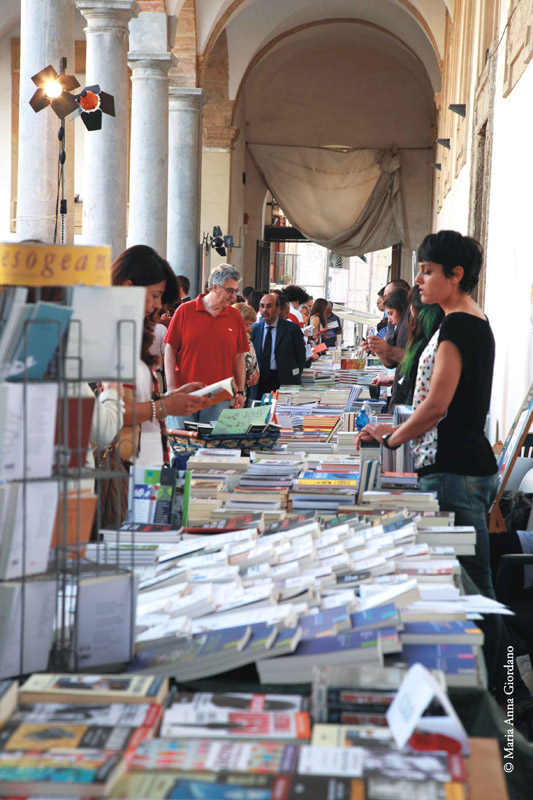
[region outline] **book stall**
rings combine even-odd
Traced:
[[[362,410],[386,420],[379,399],[370,400],[368,390],[376,365],[354,364],[348,351],[305,371],[303,386],[281,388],[277,396],[249,409],[223,411],[215,425],[193,425],[171,440],[174,459],[170,466],[132,466],[127,482],[128,518],[122,525],[103,527],[94,482],[101,472],[86,463],[93,413],[99,402],[79,387],[93,382],[134,383],[142,325],[142,289],[109,287],[109,257],[81,247],[72,264],[100,256],[99,280],[46,283],[64,287],[63,303],[28,302],[21,285],[2,273],[0,300],[0,363],[6,370],[0,383],[0,522],[0,796],[166,798],[218,798],[232,800],[354,799],[381,800],[514,800],[533,777],[531,746],[515,732],[513,770],[504,772],[502,754],[508,727],[487,690],[481,623],[485,615],[511,613],[500,602],[464,592],[459,557],[475,552],[475,529],[454,525],[453,513],[441,511],[433,494],[417,491],[416,478],[400,449],[383,465],[378,447],[355,450],[355,426]],[[124,474],[107,470],[105,477],[123,484]]]

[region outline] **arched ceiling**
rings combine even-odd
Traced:
[[[388,147],[394,143],[403,148],[423,148],[431,146],[435,109],[432,88],[424,68],[418,58],[389,33],[368,24],[334,22],[306,27],[293,35],[280,40],[247,75],[244,91],[247,125],[246,138],[249,143],[278,144],[309,147],[339,145],[351,147]]]
[[[440,89],[440,61],[444,47],[445,23],[446,10],[452,15],[454,0],[326,0],[265,0],[196,0],[197,38],[198,54],[206,60],[220,32],[225,29],[228,42],[229,72],[229,98],[234,99],[251,62],[262,52],[267,52],[269,43],[291,30],[327,19],[359,19],[389,30],[402,40],[422,61],[435,92]]]

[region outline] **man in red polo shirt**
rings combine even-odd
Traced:
[[[208,279],[209,292],[198,296],[195,300],[180,305],[173,316],[165,340],[168,345],[165,349],[165,373],[169,392],[193,380],[208,385],[233,376],[236,386],[233,408],[244,407],[245,369],[245,353],[249,351],[248,339],[240,313],[231,306],[236,300],[240,278],[239,271],[228,263],[215,268]],[[167,428],[183,428],[184,419],[200,422],[216,420],[223,408],[228,407],[229,402],[225,401],[185,417],[167,417]]]

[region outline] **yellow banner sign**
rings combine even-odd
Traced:
[[[70,246],[62,245],[5,243],[0,245],[0,284],[20,286],[68,286],[80,283],[86,285],[111,285],[111,261],[110,248],[106,246]]]

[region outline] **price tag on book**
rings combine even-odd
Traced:
[[[409,670],[402,683],[396,696],[386,714],[388,724],[394,739],[399,748],[404,747],[416,729],[429,733],[435,733],[452,738],[460,742],[463,754],[469,754],[469,746],[466,732],[455,711],[448,697],[428,670],[420,664],[414,664]],[[445,714],[437,716],[423,716],[430,703],[437,700]]]
[[[109,247],[52,245],[44,244],[0,244],[0,284],[15,286],[69,286],[77,284],[111,286],[111,259]]]

